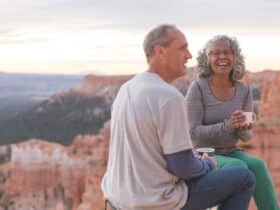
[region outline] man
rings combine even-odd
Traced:
[[[143,45],[149,66],[147,71],[136,76],[121,87],[112,107],[111,126],[111,140],[107,170],[102,181],[102,189],[107,200],[118,209],[125,210],[203,210],[209,207],[219,204],[222,210],[244,210],[248,208],[248,204],[254,188],[254,178],[248,169],[240,168],[234,168],[215,171],[216,163],[214,159],[206,156],[200,157],[193,156],[192,145],[188,131],[185,100],[182,94],[168,83],[185,74],[187,61],[192,57],[184,34],[172,25],[161,25],[148,32]]]

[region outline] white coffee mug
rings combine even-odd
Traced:
[[[250,124],[255,122],[256,120],[256,114],[253,112],[243,112],[244,116],[245,114],[245,119],[244,124]]]
[[[197,154],[202,156],[205,152],[208,156],[214,156],[215,154],[215,149],[214,148],[206,147],[199,147],[201,148],[196,148],[195,150]]]

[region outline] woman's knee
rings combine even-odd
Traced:
[[[264,161],[258,158],[254,157],[248,162],[247,163],[247,164],[250,170],[255,171],[260,171],[267,170],[267,169],[266,165]]]

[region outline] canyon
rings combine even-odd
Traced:
[[[65,146],[54,142],[50,142],[38,139],[30,139],[16,144],[0,146],[0,210],[104,210],[104,201],[100,186],[101,181],[106,169],[110,138],[110,120],[108,120],[99,131],[97,134],[82,134],[76,135],[73,139],[72,144]],[[280,72],[265,71],[258,73],[248,73],[242,80],[261,92],[260,96],[256,92],[255,108],[258,115],[258,119],[254,128],[254,137],[248,142],[239,144],[239,146],[251,154],[261,158],[265,161],[271,173],[274,182],[278,197],[278,202],[280,199],[280,163],[277,158],[280,150]],[[87,75],[80,86],[67,92],[54,95],[48,100],[57,101],[69,94],[76,95],[84,95],[88,97],[104,96],[108,104],[111,104],[119,89],[122,84],[134,75],[120,76],[103,76]],[[190,83],[197,75],[191,74],[176,81],[172,84],[185,94]],[[250,210],[257,210],[253,200],[250,205]]]

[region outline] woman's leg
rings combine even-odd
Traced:
[[[276,193],[274,188],[272,179],[268,169],[267,168],[265,163],[260,159],[252,156],[244,152],[240,151],[235,151],[230,154],[230,157],[237,158],[241,160],[247,164],[248,168],[252,171],[256,178],[256,186],[254,194],[254,197],[258,210],[279,210],[279,208]]]
[[[250,199],[254,190],[255,180],[254,175],[247,169],[243,167],[233,167],[231,168],[226,168],[222,169],[214,170],[202,177],[194,180],[190,182],[188,182],[189,192],[188,200],[186,204],[181,210],[201,210],[218,205],[220,210],[247,210]]]
[[[236,166],[240,166],[246,168],[248,168],[247,164],[243,161],[237,158],[232,157],[228,156],[220,155],[215,155],[215,158],[218,164],[218,168],[222,168]]]

